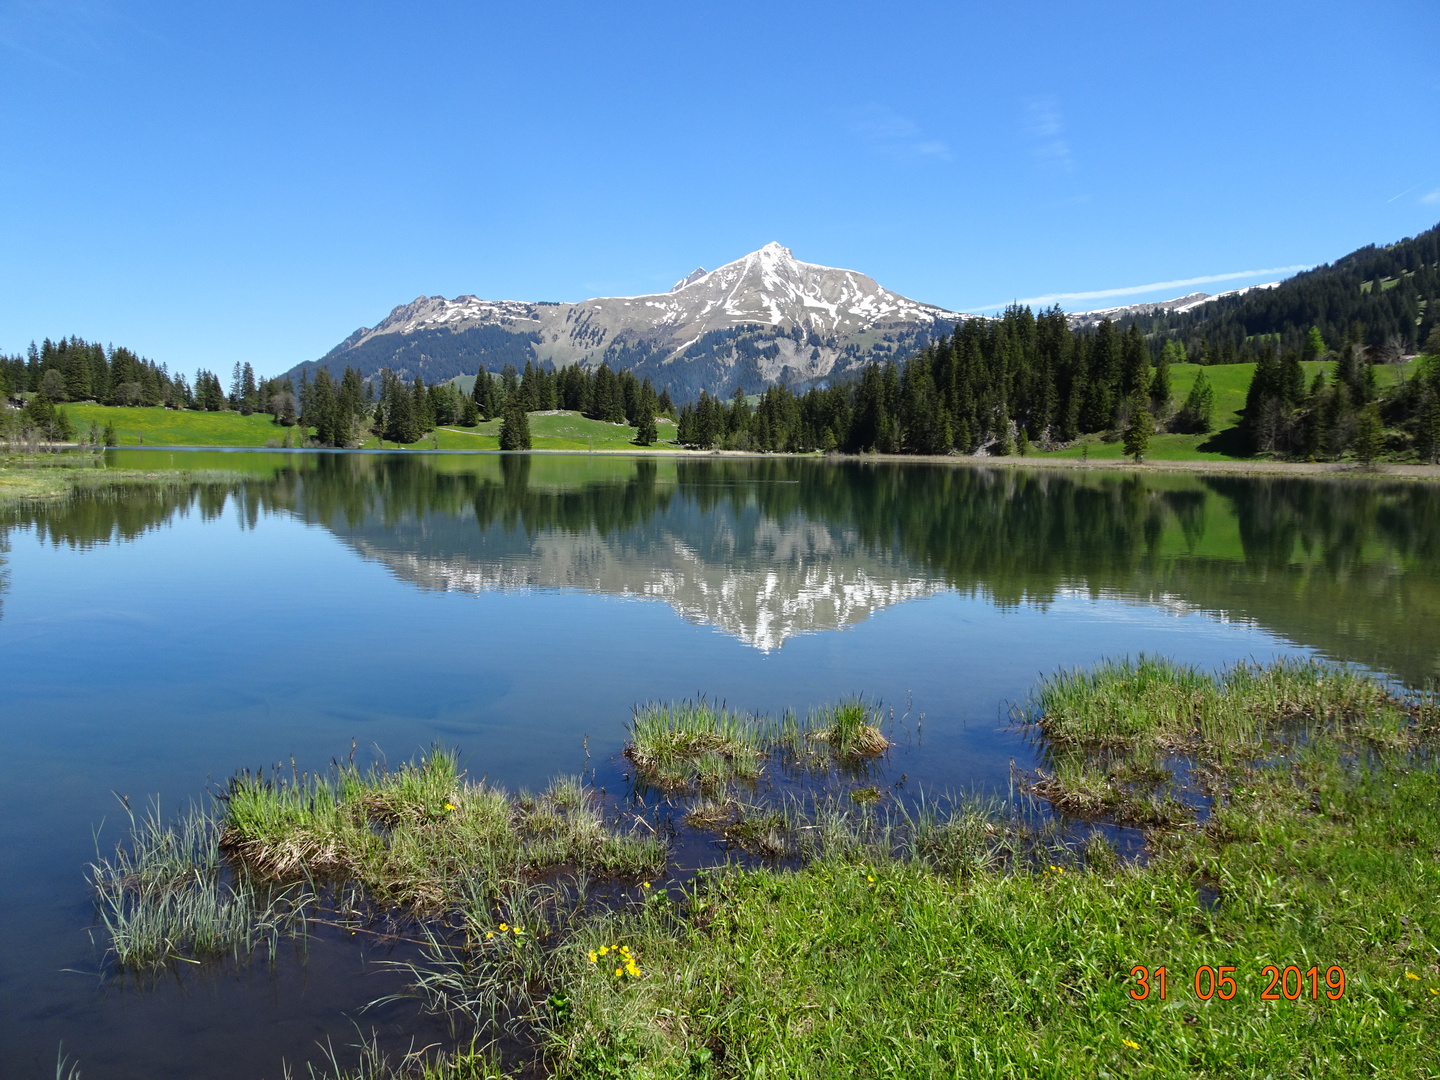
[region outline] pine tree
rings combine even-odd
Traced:
[[[1123,397],[1129,398],[1138,390],[1142,392],[1148,392],[1151,366],[1149,353],[1137,322],[1132,322],[1124,337],[1122,347],[1122,377],[1120,392]]]
[[[1433,463],[1440,461],[1440,384],[1440,378],[1433,377],[1425,382],[1417,419],[1417,447],[1421,460]]]
[[[1124,450],[1127,456],[1133,456],[1137,464],[1141,462],[1148,449],[1151,435],[1153,431],[1153,420],[1149,411],[1147,397],[1141,388],[1137,387],[1130,399],[1130,418],[1124,433]]]
[[[1176,359],[1177,351],[1174,344],[1167,342],[1162,349],[1151,379],[1150,390],[1150,398],[1156,413],[1163,418],[1169,411],[1172,392],[1170,366]]]
[[[639,418],[635,440],[638,445],[645,446],[652,445],[658,438],[658,429],[653,410],[646,410]]]
[[[1360,411],[1355,428],[1355,453],[1358,460],[1367,467],[1371,466],[1383,450],[1384,438],[1383,424],[1378,405],[1372,401]]]
[[[508,396],[499,435],[500,449],[504,451],[523,451],[531,449],[531,437],[527,416],[519,393]]]
[[[1208,433],[1213,425],[1214,393],[1203,368],[1198,371],[1181,409],[1180,424],[1185,430],[1196,433]]]

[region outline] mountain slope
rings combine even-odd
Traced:
[[[1258,335],[1279,335],[1284,346],[1298,350],[1312,325],[1319,328],[1326,342],[1336,346],[1359,323],[1365,345],[1380,346],[1393,341],[1405,352],[1414,352],[1440,319],[1440,305],[1433,302],[1440,290],[1440,225],[1385,247],[1370,245],[1270,286],[1258,286],[1215,297],[1197,306],[1176,302],[1133,313],[1147,334],[1193,342],[1206,338],[1218,354],[1230,349],[1237,353],[1247,340]]]
[[[521,369],[527,361],[563,366],[576,363],[633,370],[679,397],[691,397],[701,388],[726,395],[738,384],[754,391],[774,382],[801,387],[863,366],[866,362],[907,354],[953,326],[963,316],[895,294],[859,272],[800,262],[788,249],[774,242],[714,271],[694,270],[666,293],[631,297],[603,297],[570,304],[483,300],[476,297],[422,297],[396,308],[377,326],[358,329],[322,359],[293,369],[291,376],[325,365],[336,375],[347,365],[357,367],[367,378],[386,366],[407,378],[419,375],[432,382],[475,372],[480,365],[497,372],[507,362]]]

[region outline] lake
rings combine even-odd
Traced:
[[[317,931],[305,955],[123,979],[105,966],[83,870],[122,835],[119,796],[173,810],[214,790],[239,768],[324,769],[332,757],[401,762],[437,742],[458,748],[470,773],[515,789],[587,769],[610,791],[624,790],[623,727],[636,703],[703,696],[771,714],[861,693],[891,709],[903,738],[885,769],[907,791],[1008,793],[1012,765],[1032,766],[1035,750],[1009,719],[1042,674],[1115,656],[1155,653],[1206,666],[1294,653],[1361,665],[1416,688],[1440,672],[1440,486],[1425,483],[771,459],[395,453],[113,451],[108,462],[126,468],[228,468],[242,477],[183,490],[133,491],[6,511],[0,519],[0,902],[0,1060],[5,1076],[52,1076],[60,1043],[95,1078],[192,1076],[272,1078],[373,1026],[391,1041],[444,1039],[445,1032],[407,1003],[359,1011],[404,981],[380,964],[387,951]]]

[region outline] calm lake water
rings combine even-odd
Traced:
[[[887,768],[911,790],[1007,792],[1010,762],[1029,767],[1034,751],[1006,720],[1043,672],[1146,651],[1208,666],[1296,653],[1361,664],[1415,687],[1440,673],[1440,486],[1416,483],[996,469],[949,466],[628,457],[116,451],[115,466],[240,469],[245,480],[167,493],[137,492],[9,513],[0,524],[0,932],[0,1076],[52,1076],[60,1042],[90,1080],[112,1077],[268,1077],[317,1056],[317,1041],[353,1042],[356,1024],[424,1044],[445,1034],[405,1004],[358,1012],[401,982],[355,941],[317,936],[304,960],[180,971],[140,985],[107,972],[92,938],[84,865],[120,836],[117,794],[175,809],[241,769],[282,761],[321,770],[333,756],[404,760],[437,741],[458,747],[471,773],[514,788],[593,766],[598,783],[621,788],[623,726],[636,702],[706,695],[751,710],[801,709],[859,691],[893,708],[906,738]]]

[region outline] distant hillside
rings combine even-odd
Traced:
[[[1318,327],[1327,344],[1337,345],[1353,333],[1362,344],[1379,347],[1394,344],[1406,353],[1415,353],[1440,319],[1440,306],[1430,302],[1440,291],[1440,225],[1385,247],[1371,245],[1266,288],[1254,288],[1212,298],[1198,305],[1174,301],[1167,305],[1127,309],[1131,314],[1116,321],[1136,320],[1149,338],[1184,340],[1191,360],[1207,352],[1210,362],[1229,362],[1243,357],[1245,342],[1261,335],[1278,335],[1283,347],[1300,351],[1310,327]]]
[[[600,298],[567,304],[424,297],[397,307],[375,327],[358,329],[321,359],[292,368],[292,378],[323,365],[337,375],[348,365],[370,378],[385,366],[408,380],[420,375],[431,383],[474,373],[481,367],[496,373],[508,363],[522,370],[528,361],[559,368],[575,363],[631,371],[681,400],[695,398],[702,389],[727,397],[738,385],[754,392],[774,383],[799,388],[858,374],[868,362],[908,356],[953,327],[963,316],[895,294],[859,272],[801,262],[786,248],[774,243],[714,271],[694,270],[665,294]]]

